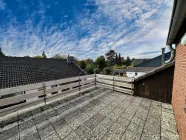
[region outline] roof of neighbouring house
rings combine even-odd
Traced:
[[[147,61],[151,59],[134,59],[135,66],[136,65],[138,65]]]
[[[153,69],[145,74],[141,76],[135,78],[134,80],[135,82],[143,79],[157,73],[171,67],[175,65],[175,61],[170,62],[172,63],[165,64],[161,66],[154,69]]]
[[[77,76],[81,73],[81,75],[85,75],[78,68],[74,63],[71,64],[67,64],[67,60],[65,59],[55,59],[39,58],[19,57],[0,57],[0,89],[4,88],[8,88],[18,86],[36,83],[61,79],[66,78]]]
[[[114,73],[125,73],[127,69],[116,69],[115,68]]]
[[[156,68],[157,67],[128,67],[130,68],[126,69],[126,72],[147,72],[152,70]]]
[[[161,63],[162,59],[162,55],[160,55],[156,57],[144,62],[140,64],[135,66],[136,67],[158,67],[162,65],[162,61]],[[166,54],[165,52],[165,61],[166,61],[170,58],[171,54],[171,52],[167,52]]]

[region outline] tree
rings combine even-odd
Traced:
[[[128,67],[131,63],[130,57],[128,56],[127,55],[126,64]]]
[[[43,50],[42,56],[43,58],[47,58],[47,57],[44,51]]]
[[[88,58],[88,59],[85,60],[85,63],[88,64],[92,64],[93,62],[93,60]]]
[[[66,56],[60,55],[61,54],[57,54],[55,55],[51,58],[58,59],[66,59]]]
[[[114,50],[110,50],[107,54],[106,52],[106,58],[109,66],[111,66],[115,64],[115,54],[116,54]]]
[[[94,72],[95,74],[99,74],[100,73],[100,69],[98,68],[94,68]]]
[[[74,57],[75,56],[70,56],[70,59],[77,64],[78,62],[78,58]],[[66,58],[67,58],[65,55],[63,56]]]
[[[86,64],[85,61],[81,60],[83,61],[79,61],[78,64],[78,65],[81,69],[85,69],[86,68]]]
[[[32,58],[44,58],[42,56],[38,55],[39,56],[35,56]]]
[[[122,66],[117,64],[115,66],[114,64],[113,70],[120,69],[126,69],[128,67],[126,65],[122,65]]]
[[[89,74],[93,74],[94,72],[94,65],[92,64],[87,64],[86,69],[87,73]]]
[[[106,69],[105,67],[103,71],[105,75],[109,75],[111,72],[110,68],[108,67],[106,67]]]
[[[119,52],[118,64],[121,65],[122,63],[121,56]]]
[[[2,51],[0,47],[0,56],[5,56],[5,55]]]
[[[116,54],[115,63],[118,64],[119,64],[119,62],[118,59],[119,61],[118,57],[117,52]]]
[[[97,67],[101,69],[105,68],[107,65],[106,61],[104,56],[99,56],[101,57],[98,57],[95,61]]]

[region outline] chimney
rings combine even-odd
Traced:
[[[67,64],[71,64],[72,62],[70,56],[68,54],[67,60]]]
[[[67,64],[71,64],[72,62],[69,55],[67,57]]]
[[[162,48],[162,55],[161,64],[163,65],[165,62],[165,48]]]

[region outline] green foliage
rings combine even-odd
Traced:
[[[122,65],[122,66],[117,64],[115,66],[114,64],[113,70],[118,69],[126,69],[128,67],[126,65]]]
[[[122,63],[122,61],[120,53],[119,52],[118,63],[120,66]]]
[[[0,47],[0,56],[5,56],[5,55],[2,51]]]
[[[111,71],[109,67],[106,67],[106,69],[105,67],[103,71],[105,75],[107,75],[111,74]]]
[[[86,68],[86,64],[85,61],[81,60],[83,61],[79,61],[78,64],[78,65],[81,69],[85,69]]]
[[[27,55],[25,56],[23,56],[29,58],[31,56]]]
[[[94,72],[94,65],[92,64],[87,64],[86,66],[86,70],[88,74],[93,74]]]
[[[106,61],[104,56],[99,56],[101,57],[98,57],[95,61],[97,67],[101,69],[105,68],[107,65]]]
[[[32,58],[42,58],[44,57],[37,55],[39,56],[35,56]]]
[[[99,74],[100,73],[100,69],[98,68],[94,68],[94,73]]]
[[[107,54],[106,52],[106,58],[109,66],[113,66],[115,64],[115,60],[116,54],[114,50],[110,50]]]
[[[129,56],[128,55],[126,60],[124,60],[123,64],[127,66],[130,66],[132,62]]]
[[[58,59],[66,59],[66,56],[60,55],[61,54],[57,54],[55,55],[51,58]]]
[[[92,64],[93,62],[93,60],[88,58],[89,59],[84,60],[86,64]]]
[[[44,51],[43,50],[42,57],[43,58],[47,58],[47,57]]]

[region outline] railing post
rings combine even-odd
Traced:
[[[114,75],[113,77],[113,92],[114,90]]]
[[[95,74],[95,88],[96,86],[96,72]]]
[[[81,89],[80,88],[81,84],[80,86],[80,79],[81,81],[80,76],[79,74],[79,93]]]
[[[131,95],[135,94],[134,93],[134,77],[132,80],[132,84],[131,82],[132,86],[131,91]]]
[[[44,83],[43,85],[44,97],[44,102],[46,106],[46,87]]]

